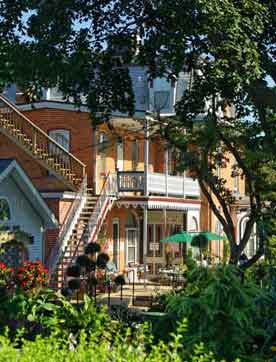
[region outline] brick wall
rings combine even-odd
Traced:
[[[53,176],[49,176],[47,170],[42,166],[38,162],[5,136],[0,133],[0,158],[12,158],[16,160],[30,178],[38,190],[42,191],[49,190],[47,191],[55,190],[67,190],[63,183]]]
[[[93,152],[92,143],[92,130],[90,117],[89,113],[77,111],[70,111],[58,109],[38,109],[22,112],[39,127],[46,132],[56,129],[65,129],[70,131],[70,152],[87,166],[86,170],[89,184],[92,184],[92,168],[93,157],[92,150]]]

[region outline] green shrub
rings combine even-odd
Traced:
[[[178,293],[172,293],[168,295],[165,301],[165,311],[168,313],[165,319],[155,326],[154,330],[158,332],[158,337],[166,340],[169,332],[175,330],[178,321],[187,318],[189,322],[187,333],[183,336],[183,342],[187,349],[190,354],[194,345],[202,342],[219,357],[231,360],[240,357],[242,361],[254,361],[255,355],[257,356],[258,351],[253,352],[253,346],[256,340],[263,340],[264,336],[264,329],[259,324],[258,318],[261,314],[260,306],[256,303],[256,299],[262,295],[262,291],[251,283],[243,285],[237,268],[230,266],[218,266],[214,271],[207,268],[198,268],[188,275],[188,286],[185,290]]]
[[[147,328],[143,326],[131,337],[129,329],[117,332],[112,336],[107,332],[100,333],[97,329],[88,336],[83,331],[77,344],[73,337],[67,339],[60,339],[53,335],[46,338],[39,337],[34,341],[20,341],[20,349],[18,349],[18,343],[11,343],[7,337],[0,337],[0,362],[51,362],[89,362],[93,361],[98,362],[160,362],[183,362],[183,347],[181,343],[182,335],[186,328],[185,323],[180,325],[175,335],[171,336],[170,343],[166,344],[161,342],[157,344],[153,345],[151,336],[148,332]],[[206,351],[203,344],[198,344],[186,360],[188,362],[215,362],[217,361],[212,353]]]

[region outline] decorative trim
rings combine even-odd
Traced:
[[[135,200],[131,201],[116,201],[115,205],[119,207],[125,207],[127,208],[132,207],[136,208],[139,207],[143,208],[148,207],[148,209],[161,209],[176,210],[189,211],[194,210],[199,211],[201,206],[200,203],[196,204],[192,203],[181,203],[164,201],[164,202],[148,200],[142,201]]]

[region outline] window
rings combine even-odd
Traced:
[[[66,150],[69,151],[70,149],[70,132],[69,130],[61,129],[57,129],[49,131],[49,136],[52,138],[60,145]]]
[[[161,257],[163,254],[162,244],[160,242],[163,238],[164,233],[164,229],[163,225],[159,224],[149,224],[148,227],[148,256],[153,257],[151,256]],[[155,251],[154,253],[153,249],[154,247]]]
[[[136,171],[138,166],[139,156],[139,142],[136,140],[132,142],[131,152],[132,166],[132,170]]]
[[[250,258],[254,255],[256,251],[257,241],[256,229],[256,225],[254,225],[252,229],[252,231],[250,237],[244,250],[244,253],[248,256],[246,257]],[[246,216],[247,217],[243,217],[240,222],[239,233],[239,241],[241,240],[245,231],[247,222],[248,222],[248,217]]]
[[[155,91],[154,94],[154,107],[157,112],[162,112],[160,111],[168,110],[170,107],[170,91]]]
[[[124,147],[123,140],[120,136],[120,138],[118,138],[116,145],[116,167],[118,170],[119,171],[123,171],[124,167]]]
[[[108,147],[109,139],[107,134],[102,132],[101,134],[100,132],[99,141],[99,153],[102,154],[106,154],[107,152]]]
[[[127,265],[129,265],[131,263],[137,263],[138,259],[137,237],[137,230],[135,229],[126,229],[126,233],[127,249]]]
[[[156,112],[159,113],[168,113],[172,112],[172,103],[171,99],[173,94],[171,82],[169,81],[165,78],[156,78],[153,82],[153,91],[151,91],[151,109]]]
[[[154,226],[155,225],[151,224],[149,226],[148,224],[148,229],[147,233],[148,239],[148,248],[147,253],[149,257],[153,256],[153,251],[151,249],[151,245],[154,241]]]
[[[106,162],[107,152],[109,144],[109,140],[107,134],[105,133],[100,133],[99,139],[99,143],[100,167],[100,174],[101,176],[105,176],[107,172],[107,166]]]
[[[11,214],[9,204],[7,200],[5,199],[0,199],[0,223],[4,223],[9,222],[11,218]]]
[[[60,129],[49,130],[49,136],[53,139],[61,146],[67,151],[69,152],[70,148],[70,130]],[[57,156],[68,168],[70,167],[70,163],[69,156],[61,150],[56,147],[52,144],[50,144],[49,147],[49,153],[53,156]]]
[[[172,149],[170,147],[168,150],[168,174],[171,175],[175,175],[176,173],[176,161],[174,153]]]
[[[232,175],[233,177],[233,189],[234,193],[239,193],[239,175],[238,166],[236,163],[233,167]]]

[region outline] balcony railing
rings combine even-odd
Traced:
[[[200,197],[200,190],[198,182],[189,177],[179,176],[173,176],[157,173],[148,173],[148,193],[155,194],[165,196],[187,197],[198,198]],[[120,171],[118,174],[118,192],[144,192],[144,172],[124,172]]]

